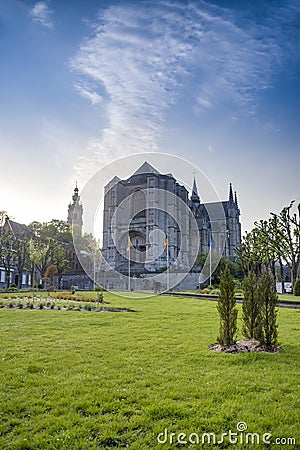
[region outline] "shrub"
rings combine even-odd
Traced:
[[[55,306],[55,304],[53,303],[51,303],[50,308],[53,310]]]
[[[211,290],[207,288],[205,288],[201,290],[200,293],[203,294],[210,294],[211,292]]]
[[[38,284],[37,288],[40,290],[44,289],[43,288],[43,285],[42,284]]]
[[[257,340],[262,341],[262,301],[258,291],[258,281],[254,273],[252,270],[244,281],[243,288],[244,299],[242,306],[243,333],[245,337],[252,338]]]
[[[17,308],[19,309],[23,309],[23,304],[24,303],[20,302],[17,304]]]
[[[217,339],[218,343],[222,345],[232,345],[235,341],[235,336],[237,329],[237,316],[238,312],[236,307],[235,292],[235,288],[234,281],[231,275],[228,264],[223,272],[222,272],[220,280],[220,291],[217,309],[219,313],[220,319],[219,335]]]
[[[39,304],[39,309],[43,309],[44,308],[44,304],[45,303],[41,302]]]
[[[73,284],[70,289],[71,294],[74,295],[76,291],[75,287],[74,286]]]
[[[296,280],[295,284],[294,282],[293,290],[293,294],[296,296],[300,296],[300,280]]]
[[[17,286],[12,284],[8,289],[9,292],[14,292],[18,291],[18,290]]]
[[[103,292],[101,287],[97,286],[96,290],[95,288],[97,295],[97,303],[104,303],[104,297]]]
[[[92,310],[92,306],[88,303],[84,305],[84,309],[87,311],[91,311]]]
[[[54,287],[56,286],[50,285],[47,290],[50,292],[55,292],[56,288]]]
[[[275,290],[272,278],[268,272],[265,272],[261,278],[258,285],[258,291],[261,298],[262,306],[262,314],[263,340],[262,342],[269,346],[276,344],[278,333],[278,326],[276,322],[277,320],[277,312],[276,307],[278,303],[278,297]]]

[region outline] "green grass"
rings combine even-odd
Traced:
[[[297,296],[289,294],[278,294],[279,300],[284,300],[295,301],[300,302],[300,296]]]
[[[105,300],[111,301],[109,305],[134,309],[136,313],[98,313],[4,309],[0,309],[1,338],[0,449],[103,449],[112,447],[136,449],[161,448],[179,448],[179,444],[159,445],[156,436],[166,428],[171,432],[197,433],[214,432],[219,436],[230,429],[235,432],[238,421],[247,422],[249,432],[270,433],[275,437],[294,437],[300,445],[299,363],[300,359],[300,310],[279,309],[279,342],[285,350],[276,354],[217,354],[209,351],[208,346],[216,341],[218,330],[218,319],[215,302],[166,297],[138,298],[123,298],[105,292]],[[218,446],[190,446],[194,448],[234,448],[226,441]],[[237,448],[256,448],[248,445]]]

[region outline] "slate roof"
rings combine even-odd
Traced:
[[[32,235],[32,231],[24,224],[21,224],[12,220],[8,218],[7,218],[4,226],[7,226],[14,234],[16,238],[26,236],[30,236]]]
[[[133,176],[134,175],[147,174],[147,173],[160,174],[157,170],[146,161],[134,172]]]

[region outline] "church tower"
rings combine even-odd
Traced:
[[[73,235],[78,237],[82,236],[83,216],[83,208],[80,202],[79,190],[77,186],[77,182],[76,181],[76,186],[74,190],[74,193],[72,197],[72,203],[69,204],[68,209],[68,217],[67,221],[71,226]]]

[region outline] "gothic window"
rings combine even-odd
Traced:
[[[145,217],[146,200],[144,191],[138,190],[133,193],[131,197],[132,207],[132,217],[136,216],[137,215],[140,217]]]

